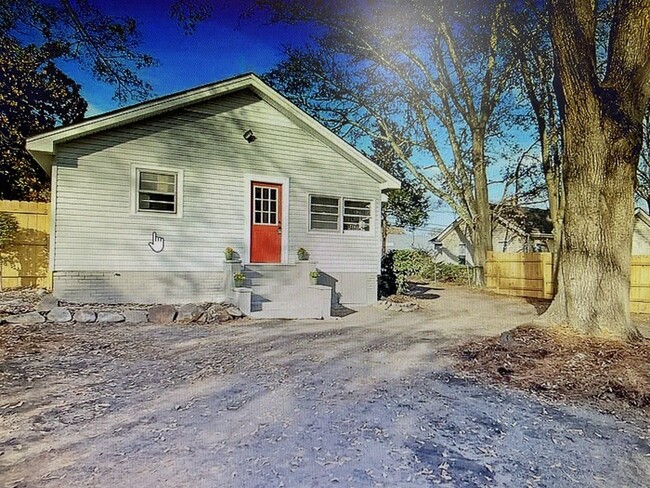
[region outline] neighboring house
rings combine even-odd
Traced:
[[[231,247],[241,256],[249,284],[265,303],[283,287],[296,303],[303,299],[293,280],[308,282],[308,276],[296,278],[296,250],[302,247],[308,250],[311,262],[304,274],[316,268],[321,272],[321,283],[333,286],[335,295],[343,304],[367,304],[375,301],[381,253],[380,208],[383,190],[400,188],[398,181],[253,75],[249,74],[138,104],[29,138],[26,147],[52,178],[51,264],[54,292],[61,299],[78,302],[109,302],[174,303],[223,300],[224,296],[224,248]]]
[[[433,251],[434,247],[431,239],[432,233],[425,230],[421,230],[409,231],[400,229],[396,229],[396,231],[387,235],[386,242],[386,251],[396,250],[419,249]]]
[[[632,255],[650,255],[650,215],[640,208],[635,208],[635,217],[632,247]]]
[[[548,210],[529,207],[514,207],[505,209],[494,216],[492,229],[493,251],[514,253],[521,252],[548,252],[554,249],[552,230],[552,224],[548,217]],[[437,243],[441,243],[437,247],[439,262],[473,265],[471,235],[467,225],[459,219],[457,219],[432,240]]]
[[[505,212],[508,216],[497,216],[493,223],[493,251],[514,253],[521,252],[552,252],[556,249],[552,233],[552,223],[548,220],[548,210],[525,207],[519,207],[517,212]],[[461,220],[457,219],[432,240],[443,244],[438,247],[438,262],[473,264],[471,255],[472,251],[470,236],[466,226]],[[650,216],[640,208],[636,208],[632,248],[632,255],[650,255]]]

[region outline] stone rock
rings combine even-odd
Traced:
[[[36,308],[37,311],[42,312],[49,312],[54,308],[59,306],[59,301],[53,296],[48,294],[43,296],[40,301]]]
[[[119,313],[115,312],[105,311],[100,311],[97,315],[97,323],[116,323],[123,322],[125,319],[123,315]]]
[[[203,309],[200,305],[189,303],[191,304],[186,304],[180,307],[176,318],[176,322],[181,323],[189,323],[197,321],[203,313]]]
[[[161,305],[152,307],[148,310],[148,314],[149,322],[159,324],[168,324],[173,322],[177,312],[175,308],[171,305]]]
[[[84,308],[76,311],[73,317],[73,320],[78,323],[91,323],[96,321],[97,317],[96,313],[90,309]]]
[[[206,322],[210,323],[217,322],[225,322],[231,320],[232,318],[231,316],[222,305],[216,304],[209,307],[205,313],[206,317]]]
[[[35,312],[31,312],[13,315],[8,316],[4,318],[4,321],[10,324],[14,324],[31,325],[45,322],[45,318],[38,312],[34,311]]]
[[[217,311],[215,317],[215,321],[219,323],[223,323],[232,320],[233,317],[224,309],[220,309],[222,310]]]
[[[123,312],[124,319],[126,323],[143,323],[147,322],[148,318],[146,312],[142,310],[134,310],[128,309]]]
[[[237,318],[242,317],[245,315],[239,308],[235,307],[227,307],[226,312],[232,317]]]
[[[72,320],[72,314],[67,308],[63,307],[54,307],[47,315],[47,320],[54,322],[61,323],[68,322]]]

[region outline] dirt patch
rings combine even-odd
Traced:
[[[537,316],[534,306],[521,299],[491,296],[459,287],[434,287],[417,299],[418,309],[406,314],[372,306],[335,320],[264,321],[242,320],[219,324],[74,324],[0,325],[0,488],[112,488],[117,486],[232,487],[299,486],[529,487],[544,488],[623,486],[645,488],[650,477],[650,450],[647,418],[617,418],[584,406],[553,403],[513,389],[488,387],[450,372],[451,348],[471,339],[497,335]]]
[[[554,400],[586,401],[605,411],[619,412],[623,409],[636,409],[644,415],[650,415],[650,340],[634,343],[592,338],[578,335],[561,328],[545,328],[525,325],[503,333],[499,337],[482,339],[457,347],[453,351],[458,357],[457,367],[467,376],[484,381],[508,385],[535,393]]]

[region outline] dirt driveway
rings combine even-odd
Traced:
[[[231,325],[117,326],[78,325],[42,326],[1,331],[0,381],[0,487],[245,486],[312,486],[583,487],[647,487],[650,476],[649,426],[641,420],[621,420],[583,407],[552,405],[516,392],[498,391],[460,380],[446,370],[448,359],[439,350],[465,337],[498,333],[535,317],[535,307],[522,300],[492,297],[455,287],[431,292],[418,311],[407,313],[386,311],[374,306],[335,321],[240,321]]]

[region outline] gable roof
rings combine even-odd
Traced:
[[[530,212],[525,212],[529,217],[526,222],[526,226],[522,226],[502,216],[497,217],[502,223],[511,225],[513,229],[523,235],[530,233],[542,236],[552,237],[552,222],[547,218],[548,214],[548,210],[529,207],[520,207]],[[461,219],[457,218],[430,241],[440,241],[446,237],[452,230],[462,223]],[[634,218],[650,227],[650,215],[642,209],[637,207],[634,212]]]
[[[430,242],[440,242],[445,238],[457,227],[463,222],[460,218],[457,218],[446,227],[436,236],[431,239],[430,238]]]
[[[383,189],[399,189],[401,184],[397,179],[382,169],[349,144],[326,128],[252,73],[243,75],[158,98],[89,118],[78,123],[65,126],[27,138],[26,148],[49,175],[54,159],[56,145],[98,132],[107,130],[216,98],[241,90],[249,89],[266,102],[377,181]]]
[[[505,210],[503,214],[493,215],[494,219],[498,222],[523,236],[531,234],[542,237],[552,237],[553,224],[548,217],[548,210],[539,208],[519,206],[501,207]],[[457,218],[436,236],[432,241],[440,241],[447,237],[452,231],[462,223],[461,219]],[[496,206],[492,204],[490,206],[493,211]]]
[[[517,231],[522,235],[531,234],[551,235],[553,230],[553,224],[549,216],[549,210],[532,207],[507,205],[500,208],[500,212],[497,216],[497,220],[503,224]]]
[[[638,207],[636,208],[635,209],[634,216],[640,221],[646,224],[646,225],[650,227],[650,216],[647,212],[642,209]]]

